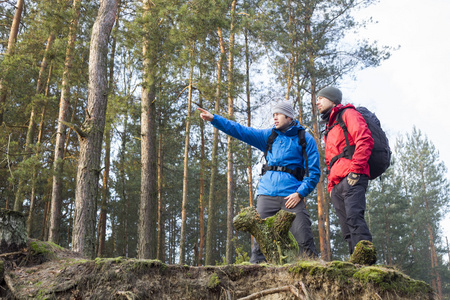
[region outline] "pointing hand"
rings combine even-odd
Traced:
[[[200,112],[201,110],[200,116],[203,120],[211,122],[213,120],[214,116],[214,115],[209,112],[208,111],[201,108],[197,108]]]

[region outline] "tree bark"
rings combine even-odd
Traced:
[[[129,202],[130,200],[128,196],[127,186],[126,171],[127,166],[126,163],[126,156],[128,137],[128,132],[129,128],[128,124],[129,110],[129,103],[127,99],[123,113],[123,132],[121,136],[121,143],[119,157],[120,157],[119,170],[119,177],[120,187],[118,190],[122,204],[118,209],[122,208],[118,216],[118,222],[122,228],[122,235],[116,239],[122,239],[122,248],[119,252],[120,255],[127,257],[128,249],[128,236]]]
[[[18,0],[15,9],[15,13],[10,32],[6,54],[6,57],[14,53],[14,47],[16,42],[23,9],[24,4],[24,0]],[[5,94],[7,93],[6,88],[4,84],[3,77],[0,81],[0,125],[2,125],[4,120],[3,115],[4,114],[7,95]]]
[[[246,27],[245,32],[245,52],[246,74],[246,89],[247,111],[247,127],[251,127],[251,108],[250,85],[250,55],[248,47],[248,30]],[[253,206],[253,192],[252,169],[252,146],[248,145],[247,150],[247,160],[248,178],[248,182],[249,202],[250,206]]]
[[[163,135],[161,131],[162,125],[162,118],[160,112],[160,130],[158,140],[158,219],[157,242],[157,253],[156,258],[161,261],[165,262],[165,224],[164,211],[165,203],[163,200],[164,173],[163,171],[164,165]]]
[[[103,176],[102,187],[102,197],[98,225],[97,246],[96,257],[103,257],[105,252],[106,234],[107,207],[109,195],[109,179],[110,167],[111,145],[111,129],[107,127],[105,135],[105,159],[104,157],[105,167]]]
[[[204,206],[205,198],[205,171],[206,165],[205,142],[204,131],[205,127],[204,122],[200,122],[200,136],[201,140],[200,159],[200,182],[199,211],[199,245],[198,250],[197,265],[200,266],[202,265],[203,257],[203,253],[205,242],[205,233],[204,216],[204,212],[205,204]],[[203,98],[201,95],[199,101],[199,106],[203,108]]]
[[[13,252],[20,250],[26,247],[27,242],[26,225],[26,218],[22,213],[14,211],[4,210],[0,210],[0,253],[4,253]]]
[[[329,233],[326,226],[328,210],[328,206],[326,202],[325,189],[325,183],[324,185],[325,178],[324,174],[321,174],[317,187],[318,216],[318,223],[320,246],[321,258],[327,261],[331,260],[331,253],[329,247],[327,236]],[[313,116],[312,118],[313,124],[314,138],[317,145],[319,149],[321,149],[320,132],[317,113],[317,108],[315,104],[316,94],[316,88],[315,77],[311,77],[311,103]],[[323,161],[321,158],[320,162],[321,166],[321,170],[323,170]],[[313,57],[311,54],[310,58],[313,62]]]
[[[98,180],[100,172],[100,160],[107,103],[108,84],[107,71],[107,64],[108,42],[115,19],[118,5],[117,0],[100,0],[100,6],[98,12],[97,18],[93,26],[90,45],[88,98],[86,110],[87,114],[84,122],[82,126],[83,133],[79,136],[80,148],[80,152],[77,175],[77,185],[75,195],[75,201],[74,224],[72,236],[72,247],[74,251],[82,253],[86,256],[91,258],[95,256],[95,233],[96,207],[98,191]]]
[[[106,233],[106,229],[107,209],[109,194],[109,179],[110,167],[111,145],[111,121],[109,120],[106,127],[105,140],[105,156],[104,160],[105,166],[103,177],[102,195],[102,199],[100,211],[98,230],[98,236],[97,257],[103,257],[105,253]],[[109,93],[113,95],[114,87],[114,77],[115,57],[117,38],[113,32],[109,69],[109,76],[108,85]],[[115,32],[117,32],[119,25],[119,19],[121,3],[121,0],[118,0],[118,6],[117,13],[115,21]]]
[[[71,21],[69,32],[62,82],[57,129],[55,147],[55,152],[53,169],[54,173],[53,177],[50,219],[49,237],[49,241],[59,244],[59,231],[61,214],[62,192],[62,175],[64,160],[64,147],[66,136],[66,127],[62,122],[66,122],[70,101],[70,75],[72,66],[76,35],[80,11],[81,0],[73,0],[72,9],[74,13],[74,17]]]
[[[188,179],[189,151],[189,147],[190,131],[191,123],[192,89],[192,83],[193,77],[194,65],[195,41],[192,44],[191,60],[190,75],[189,79],[188,96],[188,103],[185,129],[184,162],[183,183],[182,202],[180,239],[179,260],[179,264],[184,264],[185,260],[185,250],[186,228],[186,212],[188,188]]]
[[[208,221],[206,243],[206,248],[205,265],[212,265],[213,261],[213,243],[215,228],[215,223],[214,221],[216,210],[214,198],[215,198],[215,184],[217,175],[218,147],[219,134],[218,129],[214,128],[213,140],[211,170],[210,183],[208,209]],[[218,27],[219,44],[220,50],[220,54],[217,66],[217,81],[216,85],[215,106],[215,114],[219,113],[220,109],[221,78],[223,65],[223,61],[225,54],[225,50],[223,38],[222,34],[222,30]]]
[[[246,74],[246,89],[247,111],[247,127],[251,127],[251,109],[250,86],[250,55],[248,45],[248,28],[246,27],[244,32],[245,44],[245,52]],[[249,204],[252,208],[253,204],[253,197],[254,199],[253,190],[253,181],[252,172],[253,174],[252,165],[252,146],[248,144],[247,149],[247,159],[248,181]],[[251,236],[250,241],[251,249],[253,246],[253,236]]]
[[[228,264],[232,264],[234,249],[232,241],[233,237],[233,216],[234,194],[234,178],[233,173],[234,169],[233,156],[233,144],[234,139],[230,136],[228,136],[227,155],[227,230],[226,253],[226,261]],[[234,62],[234,49],[235,35],[234,28],[236,4],[237,0],[233,0],[231,6],[231,15],[230,36],[229,47],[228,70],[228,119],[234,119],[234,108],[233,99],[234,95],[233,90],[234,86],[233,82],[234,80],[233,76]]]
[[[141,103],[141,192],[138,234],[138,258],[145,259],[152,258],[155,254],[152,248],[156,248],[156,234],[155,230],[156,226],[155,213],[157,192],[156,187],[157,174],[156,165],[156,114],[155,93],[155,61],[154,54],[150,48],[150,41],[144,37],[143,46],[143,81]],[[144,14],[150,14],[152,2],[148,0],[143,0],[144,8]],[[149,28],[145,28],[147,34],[152,34]]]

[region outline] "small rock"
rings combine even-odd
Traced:
[[[368,266],[375,264],[377,260],[377,256],[376,249],[372,242],[365,240],[361,240],[363,241],[358,242],[353,253],[350,257],[350,262],[355,264],[366,265],[370,265]]]

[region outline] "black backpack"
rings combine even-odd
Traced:
[[[305,175],[309,176],[308,164],[308,160],[306,152],[306,148],[307,144],[305,136],[305,129],[300,129],[298,132],[298,144],[302,147],[302,151],[304,156],[306,170],[303,168],[297,168],[294,170],[288,168],[284,166],[271,166],[264,164],[261,171],[261,176],[265,174],[268,170],[275,171],[279,171],[286,172],[294,176],[297,180],[302,181]],[[273,130],[267,141],[266,148],[264,152],[264,157],[267,163],[267,154],[272,148],[273,143],[276,138],[279,134],[274,130]]]
[[[370,179],[372,180],[383,174],[390,165],[391,155],[391,151],[389,146],[389,142],[385,133],[382,128],[379,120],[374,113],[370,111],[365,107],[357,107],[356,110],[362,115],[366,122],[371,133],[371,135],[374,140],[374,146],[368,161],[370,172]],[[347,146],[344,148],[342,153],[332,158],[328,172],[336,161],[340,158],[343,157],[351,159],[355,150],[355,145],[350,146],[348,138],[348,130],[342,118],[343,111],[350,108],[350,107],[341,110],[337,117],[337,124],[339,124],[343,130],[345,137]]]

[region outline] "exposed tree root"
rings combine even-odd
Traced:
[[[272,294],[284,292],[290,292],[295,295],[298,299],[304,300],[307,299],[303,296],[305,295],[300,294],[299,290],[292,285],[288,285],[290,286],[286,286],[264,290],[239,299],[240,300],[249,300],[256,299]],[[304,284],[301,288],[303,289]]]
[[[12,256],[13,255],[25,254],[27,252],[23,251],[16,251],[18,252],[13,252],[0,254],[0,257]]]
[[[132,300],[136,299],[136,295],[134,293],[127,291],[119,291],[115,294],[118,295],[126,297],[127,300]]]

